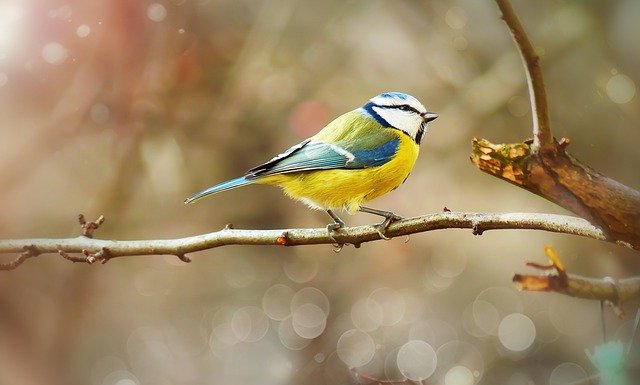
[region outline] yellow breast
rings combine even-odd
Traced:
[[[394,132],[400,141],[396,154],[392,160],[380,166],[362,169],[339,169],[310,171],[295,173],[274,175],[259,179],[256,183],[276,185],[280,186],[288,196],[301,201],[316,209],[339,209],[343,208],[351,212],[357,211],[361,204],[385,194],[398,187],[408,176],[413,168],[419,152],[419,147],[410,137],[399,131]]]

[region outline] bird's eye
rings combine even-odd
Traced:
[[[403,111],[410,111],[413,109],[410,106],[406,105],[403,105],[399,106],[399,109]]]

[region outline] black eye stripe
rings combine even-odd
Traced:
[[[397,109],[403,111],[409,112],[409,111],[419,115],[422,113],[415,108],[410,105],[406,104],[392,105],[390,105],[372,104],[373,106],[384,109]]]
[[[417,114],[420,114],[420,112],[411,106],[406,104],[404,104],[400,105],[386,106],[388,108],[401,109],[399,110],[405,111],[409,111],[413,112]]]

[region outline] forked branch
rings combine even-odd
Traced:
[[[471,160],[481,170],[545,198],[573,212],[602,229],[608,239],[627,244],[636,250],[640,250],[640,192],[618,182],[599,173],[569,154],[566,149],[570,141],[564,138],[558,143],[554,140],[550,128],[546,94],[539,59],[508,0],[496,0],[503,17],[511,32],[524,61],[533,114],[533,143],[527,142],[508,144],[494,144],[485,139],[474,139]]]

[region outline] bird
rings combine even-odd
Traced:
[[[381,238],[388,239],[384,233],[390,224],[402,218],[391,211],[379,210],[362,204],[393,191],[406,180],[413,168],[419,153],[419,147],[429,123],[438,117],[436,113],[428,111],[415,97],[401,92],[384,92],[370,99],[360,107],[337,117],[313,136],[293,146],[270,160],[247,171],[243,176],[214,185],[187,198],[183,203],[188,204],[209,195],[251,184],[279,185],[287,196],[304,203],[311,208],[326,211],[333,221],[327,228],[329,235],[347,225],[336,213],[340,209],[352,214],[358,211],[381,216],[385,219],[374,226]]]

